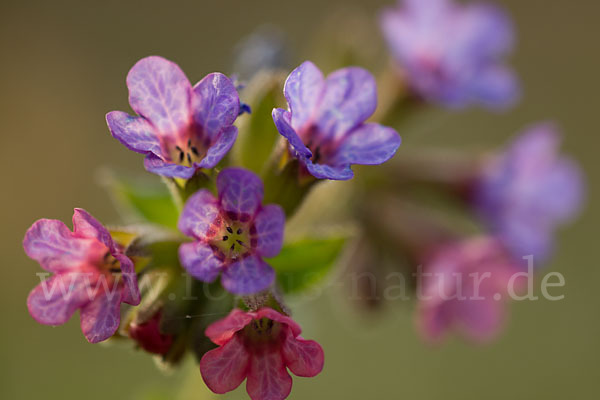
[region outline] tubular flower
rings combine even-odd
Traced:
[[[473,199],[476,208],[482,218],[518,259],[530,255],[541,261],[546,260],[552,251],[553,243],[553,232],[558,225],[572,219],[581,207],[584,189],[584,184],[581,170],[573,160],[558,155],[560,136],[555,127],[549,124],[539,124],[527,130],[513,141],[507,150],[493,158],[484,168],[474,188]]]
[[[197,241],[182,244],[179,249],[179,257],[182,265],[194,277],[205,282],[213,282],[221,272],[221,283],[225,289],[234,294],[251,294],[265,289],[271,285],[275,275],[273,269],[261,258],[277,256],[282,246],[285,217],[283,211],[277,204],[262,205],[263,193],[263,183],[254,173],[240,168],[224,168],[217,177],[218,199],[207,190],[200,190],[187,201],[178,223],[179,230]]]
[[[129,149],[146,155],[145,168],[149,171],[163,176],[188,179],[200,168],[213,168],[230,150],[237,137],[237,129],[233,124],[239,114],[239,97],[234,85],[225,75],[218,73],[209,74],[193,87],[179,67],[174,63],[158,56],[153,56],[140,59],[130,70],[127,77],[127,85],[129,89],[129,102],[132,108],[139,116],[131,116],[124,112],[116,111],[109,112],[106,117],[111,134]]]
[[[518,84],[512,72],[501,63],[501,58],[510,51],[513,45],[513,30],[510,21],[502,11],[493,6],[480,4],[461,6],[450,0],[403,0],[394,8],[387,9],[381,14],[380,25],[392,55],[400,65],[412,89],[427,100],[451,107],[464,107],[474,103],[480,103],[485,106],[499,108],[511,105],[518,96]]]
[[[289,75],[284,86],[284,94],[290,110],[274,109],[272,114],[274,122],[280,134],[288,140],[291,154],[296,157],[310,174],[319,179],[346,180],[353,178],[352,164],[377,165],[389,160],[396,153],[401,141],[400,137],[394,129],[375,123],[364,123],[374,112],[377,104],[376,85],[374,78],[368,71],[357,67],[344,68],[336,71],[325,78],[322,73],[313,63],[306,61]]]
[[[477,341],[486,341],[492,339],[502,327],[504,312],[504,302],[511,277],[520,270],[498,240],[482,237],[448,244],[434,250],[426,260],[420,291],[421,298],[418,306],[417,319],[418,328],[425,339],[435,341],[440,340],[451,328],[457,328],[459,332],[469,339]]]
[[[74,209],[72,233],[63,222],[56,220],[42,219],[35,222],[27,232],[23,243],[26,254],[37,262],[46,270],[55,274],[41,283],[29,294],[27,303],[30,314],[40,323],[48,325],[58,325],[66,323],[76,310],[80,309],[81,328],[87,340],[92,343],[103,341],[114,334],[120,323],[120,302],[136,305],[141,301],[133,262],[127,257],[113,240],[107,229],[83,209]]]
[[[317,342],[300,337],[301,327],[290,318],[270,308],[262,308],[255,312],[244,312],[236,308],[225,318],[210,325],[205,334],[219,347],[206,353],[201,359],[200,370],[205,383],[213,392],[221,394],[234,390],[247,378],[246,389],[252,400],[276,400],[285,399],[291,391],[292,379],[285,367],[296,375],[303,377],[313,377],[321,372],[324,362],[323,350]]]

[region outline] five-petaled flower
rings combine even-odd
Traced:
[[[285,399],[291,391],[292,379],[285,367],[296,375],[303,377],[313,377],[321,372],[324,362],[323,350],[317,342],[300,337],[301,327],[290,318],[270,308],[262,308],[255,312],[244,312],[236,308],[225,318],[210,325],[205,333],[219,348],[207,352],[201,359],[200,370],[206,384],[214,393],[225,393],[235,389],[247,378],[246,389],[252,400],[278,400]]]
[[[518,96],[518,84],[512,72],[501,64],[500,60],[513,46],[513,30],[510,22],[503,12],[493,6],[477,4],[462,6],[454,4],[452,0],[404,0],[399,3],[397,8],[389,8],[382,13],[380,24],[393,57],[398,61],[413,90],[427,100],[451,107],[463,107],[476,102],[493,108],[506,107],[513,103]]]
[[[493,338],[502,327],[505,303],[510,285],[518,289],[523,283],[519,275],[513,275],[520,270],[499,240],[488,237],[477,237],[462,241],[447,243],[432,250],[425,261],[419,289],[420,300],[417,311],[417,322],[419,330],[425,339],[438,342],[450,329],[455,328],[467,338],[476,341],[487,341]]]
[[[178,223],[179,230],[197,241],[182,244],[179,249],[179,257],[182,265],[194,277],[205,282],[213,282],[221,272],[221,282],[224,288],[233,294],[251,294],[265,289],[271,285],[274,279],[274,271],[261,257],[275,257],[279,252],[282,245],[285,217],[282,209],[277,204],[262,206],[263,192],[263,183],[254,173],[240,168],[224,168],[216,179],[218,198],[214,197],[209,190],[202,189],[189,198],[183,210]]]
[[[368,71],[357,67],[349,67],[335,71],[325,79],[321,71],[313,63],[306,61],[293,71],[285,81],[284,94],[290,110],[274,109],[272,115],[279,133],[288,140],[291,153],[297,158],[310,174],[319,179],[346,180],[353,178],[352,164],[377,165],[389,160],[396,153],[401,141],[400,137],[394,129],[375,123],[364,123],[374,112],[377,104],[376,85],[374,78]]]
[[[27,303],[30,314],[40,323],[50,325],[59,325],[67,322],[76,310],[80,309],[81,328],[87,340],[93,343],[103,341],[114,334],[120,324],[120,303],[124,302],[133,305],[139,304],[140,297],[133,263],[113,240],[107,229],[83,209],[74,209],[72,233],[62,221],[45,219],[37,220],[26,233],[23,244],[27,255],[40,263],[41,267],[55,275],[40,283],[30,294]]]
[[[571,159],[557,155],[561,137],[552,124],[538,124],[517,137],[505,152],[494,157],[486,164],[474,187],[473,200],[476,208],[483,219],[513,253],[516,258],[532,255],[539,261],[545,261],[552,251],[554,228],[574,217],[581,206],[584,189],[583,176],[577,164]]]
[[[129,89],[129,102],[132,108],[140,116],[131,116],[124,112],[114,111],[107,114],[106,118],[111,134],[128,148],[136,152],[146,154],[145,167],[148,171],[167,177],[190,178],[201,168],[212,168],[225,156],[235,142],[237,135],[237,129],[233,124],[239,113],[239,99],[238,94],[231,80],[221,73],[213,73],[208,75],[192,87],[186,76],[176,64],[158,56],[152,56],[140,60],[130,70],[127,77],[127,85]]]

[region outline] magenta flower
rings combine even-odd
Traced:
[[[284,89],[289,111],[274,108],[272,116],[279,133],[288,140],[291,152],[302,164],[310,174],[319,179],[346,180],[353,178],[352,164],[377,165],[389,160],[395,153],[400,145],[401,139],[397,132],[391,128],[374,123],[364,123],[375,112],[377,101],[375,78],[367,71],[357,67],[343,68],[332,73],[325,79],[321,71],[312,63],[307,61],[294,70],[287,78]]]
[[[205,333],[219,348],[207,352],[200,361],[200,370],[205,383],[213,392],[221,394],[234,390],[247,378],[246,389],[252,400],[278,400],[285,399],[291,391],[292,379],[285,367],[296,375],[303,377],[313,377],[321,372],[324,362],[323,350],[317,342],[300,337],[301,329],[292,319],[270,308],[262,308],[255,312],[244,312],[236,308],[225,318],[210,325]]]
[[[160,330],[160,324],[162,313],[160,310],[146,321],[139,323],[132,322],[128,328],[128,335],[133,340],[142,348],[146,351],[153,354],[166,355],[171,348],[174,340],[174,336],[169,334],[163,334]]]
[[[239,114],[239,101],[238,94],[232,82],[225,75],[218,73],[209,74],[193,87],[185,75],[176,64],[158,56],[153,56],[140,59],[130,70],[127,77],[127,85],[129,89],[129,102],[132,108],[140,116],[131,116],[124,112],[114,111],[107,114],[106,118],[111,134],[128,148],[139,153],[146,154],[145,167],[148,171],[167,177],[190,178],[198,169],[214,167],[230,150],[237,137],[237,129],[233,124]]]
[[[502,11],[493,6],[478,4],[461,6],[450,0],[405,0],[399,2],[397,7],[384,10],[381,16],[380,25],[392,55],[401,66],[413,90],[429,101],[436,102],[449,107],[464,107],[473,103],[479,103],[489,107],[499,108],[511,105],[518,96],[519,88],[515,77],[511,71],[501,63],[502,57],[511,50],[513,43],[513,29],[510,21]]]
[[[504,317],[504,302],[511,276],[519,270],[500,242],[490,238],[482,237],[444,245],[432,252],[424,266],[424,271],[421,285],[417,316],[417,325],[424,338],[433,341],[439,341],[450,329],[455,328],[467,338],[476,341],[486,341],[491,339],[501,330]]]
[[[262,206],[263,192],[263,184],[259,177],[249,171],[239,168],[225,168],[219,174],[217,178],[218,199],[207,190],[200,190],[187,201],[178,223],[179,230],[197,241],[182,244],[179,249],[179,257],[182,265],[193,277],[205,282],[213,282],[221,272],[221,283],[225,289],[234,294],[251,294],[265,289],[271,285],[275,275],[273,269],[261,258],[277,256],[282,246],[285,217],[283,211],[279,206],[273,204]]]
[[[103,341],[114,334],[120,323],[120,302],[136,305],[141,301],[133,262],[125,255],[111,237],[110,233],[94,218],[83,209],[74,209],[72,233],[63,222],[56,220],[42,219],[35,222],[27,232],[23,243],[26,254],[31,258],[39,262],[42,268],[55,274],[34,288],[28,298],[27,303],[30,314],[40,323],[48,325],[58,325],[66,323],[76,310],[80,309],[81,328],[87,340],[92,343]]]
[[[546,260],[553,250],[553,233],[557,226],[575,217],[581,207],[585,185],[581,170],[573,160],[559,155],[560,135],[552,124],[538,124],[517,137],[505,152],[490,160],[482,172],[480,179],[476,182],[473,201],[480,215],[490,228],[505,244],[518,259],[530,255],[541,261]]]

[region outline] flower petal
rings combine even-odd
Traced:
[[[249,220],[255,213],[258,209],[262,201],[264,192],[263,183],[257,175],[247,170],[240,168],[230,168],[222,169],[217,178],[217,186],[221,208],[229,214],[242,220]]]
[[[233,124],[239,113],[239,97],[236,88],[230,79],[226,76],[220,73],[211,73],[205,77],[195,85],[193,89],[195,97],[194,108],[193,112],[195,121],[202,127],[203,133],[212,139],[218,134]]]
[[[97,343],[105,340],[112,336],[117,331],[120,321],[120,314],[121,292],[117,291],[110,292],[106,292],[97,296],[94,300],[81,309],[80,318],[80,323],[82,331],[87,340],[91,343]]]
[[[287,335],[282,347],[282,354],[286,365],[292,373],[298,376],[307,377],[311,377],[315,376],[321,372],[324,364],[324,353],[322,348],[315,340],[305,340],[301,337],[295,338],[292,333],[288,331]]]
[[[252,400],[283,400],[289,395],[292,385],[292,379],[285,367],[282,356],[278,348],[266,348],[262,352],[253,354],[250,361],[250,367],[248,372],[246,389]]]
[[[308,158],[312,157],[312,153],[304,144],[292,126],[290,121],[292,117],[290,112],[280,109],[273,109],[272,113],[272,117],[278,131],[282,136],[286,138],[291,146],[300,157]]]
[[[113,255],[119,262],[124,285],[123,290],[123,299],[122,301],[132,305],[138,305],[141,300],[134,264],[131,259],[123,254],[119,253]]]
[[[250,356],[246,350],[242,341],[238,335],[234,335],[230,340],[220,347],[204,354],[200,362],[200,369],[202,377],[209,389],[215,393],[222,394],[233,390],[239,386],[246,377],[248,371]]]
[[[310,122],[316,111],[318,103],[321,99],[325,85],[322,72],[311,61],[306,61],[291,72],[286,81],[284,87],[284,94],[289,106],[292,115],[290,125],[296,130],[301,130],[306,124]]]
[[[401,143],[401,138],[394,129],[374,123],[366,123],[349,133],[338,149],[336,154],[331,162],[334,164],[352,164],[375,165],[383,163],[390,159],[394,155]]]
[[[85,238],[93,238],[98,240],[106,246],[111,252],[115,252],[115,246],[112,237],[109,232],[101,223],[85,210],[80,208],[75,208],[72,219],[73,225],[73,233],[77,236]]]
[[[335,71],[326,78],[323,96],[319,104],[315,118],[315,122],[319,129],[320,134],[329,139],[334,140],[340,138],[367,119],[374,113],[377,103],[376,84],[374,78],[367,70],[356,67],[349,67]]]
[[[281,207],[275,204],[271,204],[264,207],[258,212],[254,221],[254,226],[256,230],[252,237],[257,239],[257,245],[256,250],[258,254],[264,257],[274,257],[280,252],[283,242],[285,219],[285,215]]]
[[[236,308],[231,311],[228,316],[213,323],[206,328],[205,335],[208,337],[216,344],[220,346],[224,344],[231,339],[234,334],[242,329],[252,321],[252,315]]]
[[[188,79],[180,68],[174,63],[158,56],[150,56],[140,60],[131,68],[126,79],[129,90],[129,102],[132,108],[141,116],[149,120],[156,129],[158,134],[174,138],[181,134],[186,134],[186,128],[190,121],[190,104],[192,89]]]
[[[472,89],[474,97],[484,105],[493,108],[501,109],[506,108],[512,105],[517,101],[520,94],[519,89],[519,84],[516,77],[512,71],[504,67],[491,67],[480,73],[478,79],[473,81],[474,88]]]
[[[198,238],[208,238],[214,236],[219,228],[221,222],[220,215],[216,199],[208,189],[201,189],[188,199],[180,216],[178,222],[178,229],[187,236]]]
[[[503,302],[495,300],[490,296],[484,300],[454,301],[455,313],[459,327],[464,334],[472,340],[481,341],[488,341],[494,338],[501,329],[504,321],[504,309],[505,305]]]
[[[213,282],[217,277],[223,264],[222,261],[215,257],[214,253],[210,246],[203,242],[198,241],[190,243],[184,243],[179,246],[179,258],[182,265],[189,274],[201,281],[206,282]]]
[[[230,150],[234,144],[238,134],[238,130],[236,126],[230,126],[223,131],[210,146],[205,157],[200,161],[202,162],[193,164],[199,168],[204,168],[208,169],[216,166]]]
[[[221,281],[224,288],[231,293],[241,295],[252,294],[263,290],[269,287],[273,282],[275,277],[275,273],[271,266],[270,266],[257,256],[252,255],[243,258],[228,266],[224,271],[222,275]]]
[[[347,180],[351,179],[354,175],[351,169],[349,164],[345,165],[334,166],[321,164],[316,164],[309,160],[308,159],[305,163],[306,168],[310,174],[319,179],[342,180]]]
[[[159,157],[152,153],[149,153],[144,160],[144,166],[147,171],[166,177],[188,179],[192,177],[196,173],[196,168],[177,164],[165,161]]]
[[[157,155],[161,155],[162,151],[161,144],[153,126],[144,118],[131,116],[124,112],[118,111],[111,111],[106,116],[106,120],[112,136],[118,140],[130,150],[140,153],[146,153],[151,152]]]
[[[24,249],[27,255],[31,258],[39,262],[42,267],[48,271],[57,272],[71,269],[86,264],[97,261],[103,257],[107,249],[102,243],[95,239],[76,237],[67,227],[63,222],[57,220],[41,219],[33,224],[26,233],[23,243]]]
[[[32,290],[27,299],[27,305],[30,313],[37,322],[48,325],[58,325],[66,323],[75,311],[85,305],[90,301],[86,289],[90,283],[95,280],[95,275],[90,273],[74,272],[68,273],[57,274],[42,282]]]

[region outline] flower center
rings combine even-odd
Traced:
[[[332,140],[323,137],[319,134],[318,129],[315,125],[311,125],[301,133],[301,138],[303,142],[312,153],[311,161],[314,163],[326,163],[332,152]]]
[[[265,317],[258,320],[254,320],[244,328],[244,336],[248,342],[253,344],[274,342],[278,340],[282,328],[281,324]]]
[[[197,143],[189,138],[185,144],[180,143],[175,145],[171,150],[171,159],[175,162],[181,165],[188,166],[192,166],[194,162],[199,162],[204,158],[205,152],[205,147],[201,144]]]
[[[227,223],[219,234],[215,238],[211,243],[215,246],[229,259],[236,259],[242,256],[251,249],[251,245],[248,227],[238,223]]]

